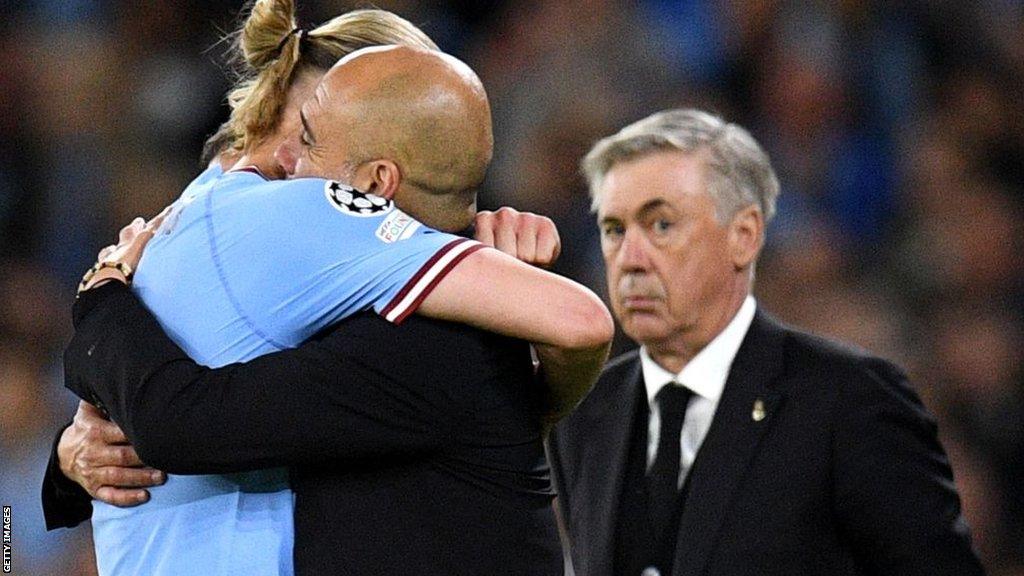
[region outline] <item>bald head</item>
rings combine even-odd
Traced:
[[[360,50],[341,60],[323,79],[319,90],[324,111],[332,130],[345,130],[352,145],[351,156],[357,163],[382,158],[393,160],[401,170],[404,187],[416,187],[430,194],[458,193],[475,188],[482,182],[492,154],[493,142],[489,104],[480,80],[469,67],[454,57],[435,51],[405,46],[386,46]]]

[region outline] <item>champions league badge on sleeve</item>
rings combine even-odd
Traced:
[[[349,186],[335,181],[326,181],[325,186],[325,194],[330,204],[343,213],[348,215],[360,217],[371,217],[383,215],[391,211],[394,205],[391,201],[373,194],[364,193]]]

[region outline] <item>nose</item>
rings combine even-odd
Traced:
[[[298,156],[296,149],[296,143],[293,142],[294,138],[289,138],[282,142],[277,148],[274,153],[275,159],[287,176],[292,176],[295,172]]]
[[[649,267],[649,261],[647,253],[647,242],[643,235],[635,226],[626,230],[623,236],[616,258],[616,263],[620,271],[629,273],[642,272],[646,272]]]

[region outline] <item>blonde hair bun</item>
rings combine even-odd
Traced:
[[[391,44],[414,46],[436,50],[436,44],[413,24],[391,12],[377,9],[361,9],[342,14],[307,32],[296,33],[295,0],[254,0],[245,19],[234,35],[232,59],[236,67],[237,81],[226,97],[231,113],[230,118],[207,140],[203,154],[204,165],[224,152],[243,153],[260,144],[276,129],[290,88],[296,76],[305,71],[325,72],[345,55],[364,47]]]
[[[246,64],[257,70],[263,69],[274,62],[284,51],[293,31],[297,28],[295,13],[295,4],[293,0],[255,0],[241,29],[238,39],[238,46]]]

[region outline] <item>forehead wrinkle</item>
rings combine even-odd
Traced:
[[[642,218],[659,209],[667,207],[672,208],[670,202],[664,198],[660,197],[656,197],[645,202],[639,207],[634,210],[630,210],[626,217],[632,216],[638,219]],[[619,214],[623,211],[621,206],[614,206],[610,211],[606,209],[608,202],[602,204],[599,214],[599,222],[603,222],[611,220],[620,220],[623,218]]]
[[[643,217],[661,208],[665,207],[672,208],[671,204],[666,199],[658,197],[645,202],[636,212],[638,217]]]
[[[303,126],[312,138],[324,135],[314,131],[322,128],[318,114],[322,116],[327,113],[328,108],[325,107],[325,100],[330,98],[331,92],[326,86],[324,82],[320,82],[311,97],[305,101],[300,110],[300,118],[303,119]],[[312,124],[318,124],[317,128],[313,129]],[[330,122],[327,122],[329,128]]]
[[[315,114],[316,110],[323,108],[324,100],[328,98],[330,93],[325,84],[325,82],[320,82],[316,88],[311,98],[306,101],[302,107],[302,109],[307,119],[311,113]]]

